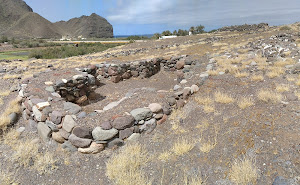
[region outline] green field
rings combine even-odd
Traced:
[[[27,60],[28,58],[28,56],[30,52],[29,50],[21,50],[17,51],[14,51],[0,52],[0,60],[6,59],[7,60],[14,60],[18,59],[23,60]]]

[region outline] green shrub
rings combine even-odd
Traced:
[[[287,26],[283,26],[279,29],[282,31],[292,30],[291,29],[291,27]]]
[[[65,45],[58,47],[54,47],[43,49],[36,49],[31,51],[29,55],[29,58],[45,59],[64,58],[75,56],[83,55],[96,52],[100,52],[113,47],[119,46],[121,44],[110,44],[92,43],[81,43],[76,47],[72,45]]]

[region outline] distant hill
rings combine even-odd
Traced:
[[[78,18],[73,18],[66,22],[67,21],[62,21],[54,23],[57,26],[64,30],[67,35],[74,37],[82,36],[86,38],[97,37],[113,37],[113,27],[106,19],[94,13],[89,16],[82,16]]]
[[[58,27],[49,21],[38,14],[37,13],[29,12],[20,18],[11,28],[4,32],[4,36],[5,35],[9,37],[22,38],[60,38],[62,33],[62,30]]]
[[[0,0],[0,33],[8,29],[23,16],[27,13],[29,12],[33,12],[32,8],[27,5],[24,1],[20,0]]]
[[[76,37],[81,36],[88,38],[93,37],[113,37],[113,27],[107,20],[100,16],[96,14],[92,14],[89,16],[82,16],[78,18],[74,18],[68,21],[61,21],[56,23],[52,23],[38,14],[33,12],[32,8],[26,4],[23,0],[0,0],[0,35],[4,35],[9,37],[22,38],[60,38],[68,35],[72,37]]]

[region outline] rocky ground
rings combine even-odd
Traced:
[[[55,99],[50,93],[49,83],[78,74],[80,69],[91,64],[109,63],[120,64],[131,61],[151,59],[158,57],[168,59],[186,54],[194,64],[178,66],[180,62],[166,70],[162,67],[158,73],[148,78],[134,77],[114,84],[109,78],[99,78],[101,83],[95,90],[96,98],[81,106],[79,111],[75,113],[75,119],[78,125],[92,128],[102,125],[107,119],[114,119],[121,115],[129,115],[131,110],[142,107],[148,107],[150,103],[168,104],[173,111],[164,122],[160,122],[152,132],[143,132],[130,139],[125,139],[124,146],[119,147],[114,145],[96,154],[83,154],[58,143],[51,139],[45,142],[38,132],[37,124],[34,120],[28,121],[21,112],[20,116],[9,114],[10,121],[19,117],[18,121],[12,126],[3,131],[0,146],[0,182],[4,184],[151,184],[268,184],[296,185],[300,183],[300,152],[299,133],[300,99],[299,26],[295,24],[289,26],[289,30],[276,27],[260,30],[236,32],[224,32],[182,37],[166,40],[139,42],[118,47],[99,53],[57,60],[0,61],[1,108],[0,113],[5,115],[14,111],[12,102],[17,97],[20,85],[27,81],[30,94],[50,102],[63,114],[68,114],[62,105],[65,100],[61,98]],[[182,97],[183,91],[196,83],[200,90],[174,105],[174,98]],[[2,115],[0,122],[6,122]]]

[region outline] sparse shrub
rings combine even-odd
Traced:
[[[287,31],[293,29],[291,27],[287,26],[282,26],[281,28],[280,26],[280,31]]]
[[[279,92],[284,92],[289,91],[289,87],[290,89],[289,85],[285,84],[278,84],[280,85],[276,85],[276,91]]]
[[[179,156],[183,155],[187,153],[194,148],[194,143],[193,143],[189,140],[182,138],[180,138],[174,145],[172,149],[172,151],[173,151],[175,155]]]
[[[237,78],[243,78],[248,76],[250,75],[246,72],[242,72],[238,71],[237,74],[236,72],[234,76]]]
[[[230,180],[236,184],[246,185],[251,184],[256,184],[256,182],[259,176],[258,173],[255,163],[252,159],[248,158],[244,158],[240,160],[237,160],[233,163],[229,172],[229,176]]]
[[[254,102],[252,98],[247,97],[243,97],[239,99],[237,103],[240,108],[243,109],[244,109],[253,105],[254,105]]]
[[[212,76],[216,76],[220,74],[219,73],[217,70],[211,70],[207,71],[208,74]]]
[[[208,105],[212,103],[213,101],[210,97],[206,96],[208,97],[198,96],[196,98],[195,96],[195,101],[199,104],[204,105]]]
[[[257,95],[259,99],[263,101],[269,103],[267,102],[277,103],[281,101],[282,99],[282,95],[276,92],[274,92],[270,90],[266,89],[261,89],[258,93],[258,95]]]
[[[148,162],[148,155],[147,151],[140,145],[138,144],[134,144],[132,145],[128,145],[122,148],[119,153],[113,154],[112,156],[106,164],[106,174],[110,180],[114,181],[116,184],[121,185],[131,185],[135,184],[144,185],[149,185],[151,184],[145,175],[141,168],[144,164]]]
[[[203,109],[205,113],[211,113],[215,111],[215,107],[212,105],[207,104],[205,105],[204,105]]]
[[[218,91],[213,95],[215,96],[215,100],[216,102],[225,104],[234,102],[234,100],[231,96],[226,94],[219,91]]]
[[[263,81],[264,79],[263,75],[253,75],[251,78],[252,81]]]
[[[269,73],[268,71],[267,75],[269,78],[273,78],[281,76],[285,72],[283,68],[279,67],[271,67]]]
[[[83,43],[79,44],[79,47],[69,46],[71,45],[66,45],[59,47],[50,48],[44,49],[40,49],[32,50],[29,55],[29,58],[35,58],[39,59],[41,58],[46,59],[61,58],[65,58],[75,56],[83,55],[91,53],[103,51],[107,49],[121,45],[122,44],[110,44],[92,43]]]
[[[164,161],[168,161],[170,158],[172,154],[171,152],[167,151],[162,153],[161,153],[158,158],[159,160]]]

